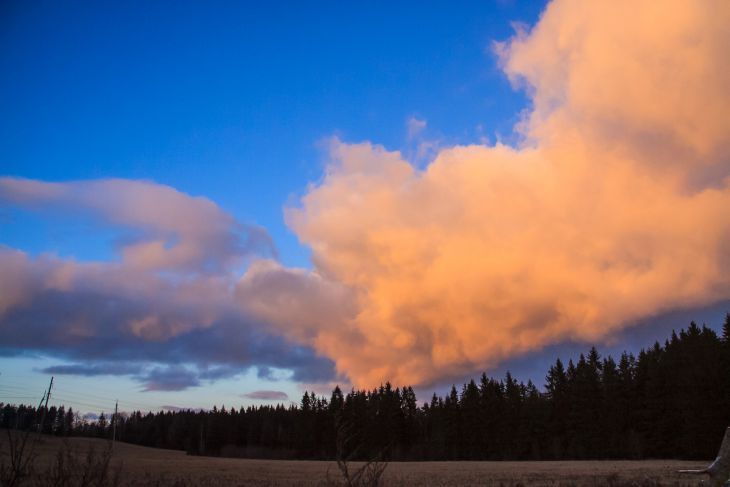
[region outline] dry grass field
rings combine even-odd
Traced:
[[[384,475],[385,485],[411,485],[458,486],[477,485],[500,486],[534,485],[547,486],[693,485],[698,485],[700,479],[676,474],[677,469],[700,468],[702,463],[671,460],[653,460],[649,461],[582,461],[560,462],[397,462],[389,464]],[[184,452],[154,449],[117,442],[111,461],[111,469],[121,468],[121,485],[189,486],[194,485],[216,486],[341,485],[341,479],[335,462],[231,459],[187,456]],[[49,471],[60,448],[70,449],[82,460],[90,448],[101,453],[109,443],[98,439],[72,438],[66,443],[54,438],[43,438],[37,446],[36,472]],[[2,454],[7,461],[7,437],[2,437]],[[27,485],[35,485],[31,478]]]

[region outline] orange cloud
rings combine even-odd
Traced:
[[[287,337],[310,346],[335,361],[338,371],[362,387],[385,381],[420,384],[498,364],[501,360],[565,340],[598,341],[646,316],[676,308],[705,305],[730,296],[730,68],[726,51],[730,41],[730,4],[726,2],[589,2],[558,0],[550,4],[535,27],[495,46],[507,76],[529,92],[534,106],[519,128],[526,140],[520,147],[474,145],[443,148],[423,171],[396,153],[370,143],[348,144],[333,140],[325,178],[302,198],[300,207],[287,209],[287,223],[311,249],[316,270],[308,276],[315,284],[305,285],[306,272],[295,275],[299,287],[325,294],[309,301],[291,297],[295,285],[272,286],[268,293],[253,293],[247,282],[292,279],[285,268],[259,266],[240,283],[239,299]],[[345,296],[354,303],[334,322],[321,304]],[[302,309],[295,315],[276,303],[294,302]]]

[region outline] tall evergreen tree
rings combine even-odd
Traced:
[[[482,374],[478,382],[470,380],[442,397],[436,394],[419,408],[413,388],[385,384],[373,390],[352,390],[346,394],[337,386],[328,399],[306,391],[299,404],[250,406],[238,409],[214,406],[211,410],[146,413],[136,411],[118,416],[117,433],[120,440],[143,445],[184,450],[191,454],[222,455],[236,454],[248,457],[330,459],[336,456],[338,423],[346,425],[348,442],[343,453],[365,461],[379,455],[391,460],[494,460],[676,457],[694,459],[711,457],[730,421],[730,349],[727,338],[730,317],[726,319],[721,337],[711,329],[694,323],[660,343],[641,351],[637,357],[624,352],[617,363],[611,356],[602,357],[594,347],[565,366],[559,358],[547,371],[544,390],[517,380],[509,372],[501,381]],[[45,433],[108,437],[108,421],[104,414],[96,421],[77,421],[74,410],[52,405],[46,413]],[[0,428],[36,429],[43,408],[0,403]]]

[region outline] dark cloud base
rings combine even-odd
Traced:
[[[320,382],[332,380],[336,375],[332,360],[319,357],[309,348],[291,344],[282,338],[265,333],[261,326],[234,315],[225,317],[204,328],[196,328],[165,340],[148,340],[130,333],[125,324],[146,315],[154,304],[126,301],[92,292],[68,293],[52,290],[38,293],[31,302],[11,310],[0,317],[0,328],[3,332],[2,356],[15,356],[37,353],[75,363],[56,365],[43,369],[45,373],[86,376],[119,375],[129,376],[141,383],[145,391],[160,390],[182,390],[244,373],[252,367],[257,367],[261,376],[271,380],[278,379],[271,369],[286,369],[292,371],[290,379],[305,382]],[[72,334],[69,323],[89,323],[88,334]]]
[[[289,399],[288,395],[284,391],[266,390],[260,390],[242,394],[241,397],[243,398],[255,400],[274,401],[288,401]]]

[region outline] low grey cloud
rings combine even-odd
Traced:
[[[256,400],[271,401],[287,401],[289,398],[287,394],[283,391],[267,390],[258,390],[247,393],[241,395],[241,397],[248,399]]]
[[[241,224],[207,199],[188,196],[171,188],[153,183],[119,180],[66,183],[49,183],[0,177],[0,205],[16,206],[43,211],[89,212],[107,223],[127,228],[133,237],[119,247],[120,260],[109,262],[84,262],[43,254],[34,257],[22,251],[0,246],[0,328],[3,337],[0,352],[5,356],[38,353],[69,362],[44,369],[49,373],[83,375],[127,375],[140,382],[145,390],[180,390],[212,381],[233,377],[252,367],[290,369],[294,379],[329,380],[335,375],[332,361],[317,357],[308,347],[292,343],[273,333],[264,322],[237,304],[235,292],[238,265],[276,255],[269,235],[254,226]]]
[[[142,367],[138,364],[112,363],[99,363],[81,364],[77,363],[75,364],[67,364],[51,366],[41,369],[41,372],[54,375],[77,375],[86,376],[117,375],[128,375],[137,374],[142,371]]]
[[[196,387],[200,385],[200,381],[195,371],[189,369],[183,366],[171,365],[173,366],[157,367],[151,369],[142,376],[137,379],[144,384],[144,391],[180,391],[192,387]]]
[[[4,331],[3,346],[9,356],[12,352],[25,353],[29,350],[75,362],[44,368],[45,373],[84,375],[128,375],[140,381],[146,390],[178,390],[199,385],[203,381],[213,381],[233,377],[255,367],[270,380],[280,379],[271,370],[291,369],[291,379],[309,382],[327,381],[334,377],[334,365],[330,360],[316,356],[310,348],[296,345],[268,332],[254,320],[232,311],[202,326],[195,315],[196,308],[166,309],[163,303],[154,303],[155,294],[148,300],[126,298],[96,292],[46,290],[37,294],[23,306],[16,306],[0,316],[0,328]],[[149,363],[172,364],[186,363],[191,365],[184,371],[150,371]],[[131,325],[144,320],[153,315],[157,328],[138,334]]]
[[[187,410],[187,408],[171,405],[163,405],[159,407],[161,408],[160,409],[164,411],[176,412],[185,411]]]
[[[201,412],[208,411],[207,409],[199,408],[194,408],[184,407],[172,405],[163,405],[159,408],[164,411],[175,412],[190,411],[197,412]]]

